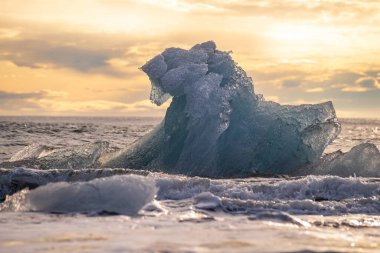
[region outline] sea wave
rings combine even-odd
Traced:
[[[229,213],[254,213],[265,210],[275,210],[284,211],[297,214],[333,214],[356,213],[380,213],[380,180],[373,178],[361,178],[357,177],[347,178],[343,178],[335,176],[308,176],[300,178],[281,179],[271,178],[263,178],[232,180],[214,180],[202,178],[172,177],[165,176],[156,180],[159,191],[157,195],[157,199],[164,200],[170,199],[175,200],[194,199],[194,206],[203,209],[215,209],[219,206],[219,209]]]
[[[115,195],[107,193],[105,196],[122,200],[123,190],[128,195],[133,183],[129,186],[123,182],[129,177],[124,174],[139,174],[152,183],[157,189],[155,200],[160,202],[165,208],[165,203],[176,203],[173,210],[176,211],[176,206],[181,206],[181,201],[185,205],[196,209],[219,210],[229,213],[245,213],[249,214],[268,210],[283,211],[296,214],[341,214],[350,213],[367,214],[380,213],[380,179],[359,177],[342,178],[337,176],[314,176],[279,178],[265,178],[261,177],[238,179],[215,179],[196,177],[191,177],[135,170],[121,169],[50,170],[42,171],[24,168],[13,170],[3,169],[0,178],[1,191],[3,195],[10,195],[24,188],[35,188],[39,186],[48,184],[48,188],[41,187],[29,193],[42,191],[41,196],[48,194],[47,199],[53,199],[61,194],[73,194],[72,200],[78,187],[86,193],[95,182],[101,182],[109,180],[115,184],[119,192]],[[67,182],[89,181],[81,183],[69,183]],[[104,188],[100,189],[107,191],[114,188]],[[58,184],[49,184],[52,182],[63,182]],[[30,210],[46,210],[36,208]]]

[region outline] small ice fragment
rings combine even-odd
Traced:
[[[12,157],[10,161],[1,163],[0,166],[4,168],[27,166],[28,167],[42,169],[81,169],[91,167],[95,167],[98,159],[107,149],[110,143],[103,141],[96,141],[98,142],[75,146],[55,149],[40,145],[33,144],[28,146]]]
[[[194,197],[195,207],[199,209],[208,210],[213,210],[213,211],[220,207],[221,207],[221,201],[220,197],[216,196],[213,194],[209,192],[204,192]]]
[[[12,162],[23,160],[31,160],[36,159],[49,153],[53,148],[49,147],[48,146],[35,143],[28,146],[21,150],[11,157],[9,161]]]
[[[278,211],[266,211],[264,212],[260,212],[252,216],[248,217],[249,220],[268,220],[278,222],[289,223],[305,227],[309,227],[312,225],[311,224],[305,221],[291,215],[287,213]]]
[[[209,214],[197,211],[191,211],[187,213],[186,212],[183,216],[182,214],[178,219],[179,222],[185,222],[198,223],[202,223],[206,222],[215,221],[215,218]]]

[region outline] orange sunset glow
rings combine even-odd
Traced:
[[[168,102],[159,108],[149,101],[150,81],[139,69],[145,62],[168,47],[190,48],[194,44],[213,39],[221,50],[232,50],[234,59],[253,79],[256,93],[264,94],[265,98],[284,104],[317,103],[332,100],[339,117],[380,117],[380,1],[367,1],[266,0],[259,1],[239,0],[170,0],[80,0],[76,1],[50,0],[2,0],[0,11],[0,115],[59,115],[120,116],[164,116]]]

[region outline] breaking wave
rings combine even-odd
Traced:
[[[279,179],[270,178],[270,179],[263,178],[234,180],[213,180],[201,178],[189,178],[183,177],[158,179],[157,184],[159,190],[157,198],[163,200],[171,199],[174,200],[182,200],[194,197],[195,207],[201,207],[201,209],[214,209],[217,207],[222,210],[229,213],[254,213],[265,210],[275,210],[284,211],[296,214],[333,214],[356,213],[380,213],[380,180],[367,178],[342,178],[335,176],[308,176],[303,178]]]
[[[315,176],[279,178],[214,179],[195,177],[190,177],[124,169],[75,170],[55,170],[39,171],[31,169],[22,168],[15,170],[4,170],[0,180],[3,187],[1,195],[10,195],[0,209],[5,210],[27,210],[53,212],[97,212],[106,211],[134,215],[144,205],[154,199],[163,204],[171,202],[184,202],[186,206],[192,206],[197,209],[220,210],[229,213],[255,213],[263,211],[283,211],[295,214],[343,214],[348,213],[371,214],[380,212],[380,179],[359,177],[342,178],[337,176]],[[21,188],[38,188],[34,190],[24,190],[20,193]],[[140,173],[140,176],[124,174]],[[19,188],[12,188],[16,184]]]

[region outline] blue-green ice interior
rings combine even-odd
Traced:
[[[151,101],[160,106],[169,98],[173,98],[163,121],[153,132],[132,146],[105,162],[103,166],[138,168],[145,168],[172,173],[217,177],[225,177],[248,176],[253,173],[284,174],[317,161],[321,156],[326,146],[336,138],[340,131],[340,125],[337,120],[334,108],[331,102],[313,105],[285,106],[264,99],[262,95],[255,94],[252,80],[233,60],[229,52],[218,51],[213,40],[195,46],[188,50],[177,48],[169,48],[149,61],[141,68],[148,76],[152,84]]]

